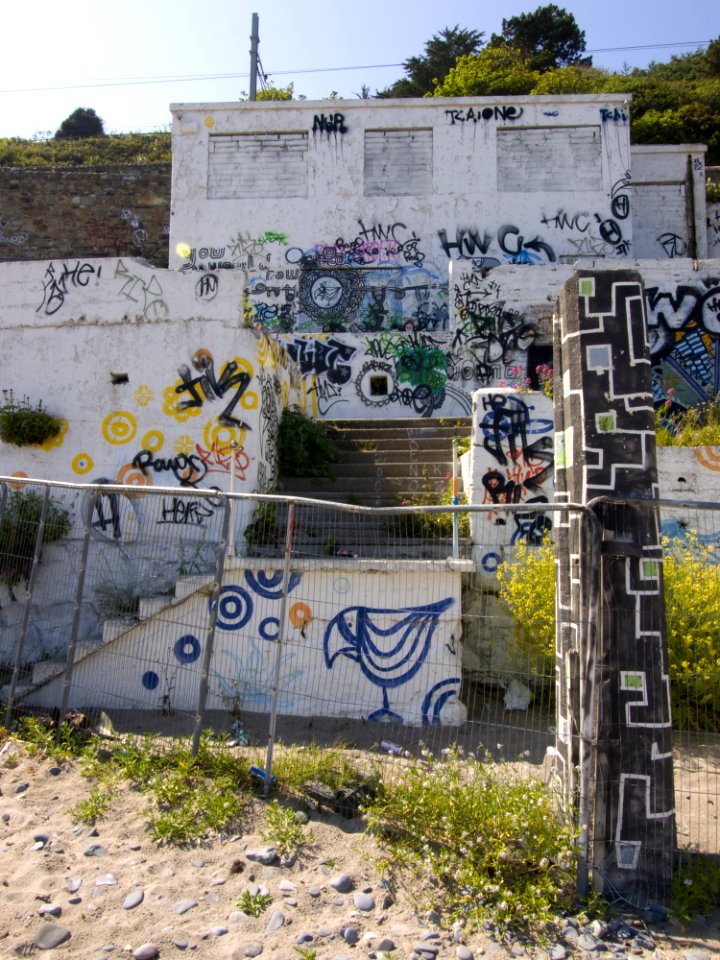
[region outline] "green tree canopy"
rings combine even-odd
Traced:
[[[434,96],[458,97],[463,96],[485,96],[526,95],[531,93],[539,78],[539,73],[531,69],[528,62],[519,50],[508,47],[487,47],[475,56],[468,56],[459,58],[455,67],[450,70],[444,81],[435,87]]]
[[[556,67],[576,64],[591,65],[591,58],[581,57],[586,48],[585,33],[581,31],[573,15],[552,3],[538,8],[533,12],[521,14],[502,21],[502,34],[492,34],[490,41],[490,47],[510,47],[521,51],[532,70],[543,72]]]
[[[71,139],[104,136],[103,121],[92,108],[79,107],[63,121],[55,134],[55,139]]]
[[[435,34],[425,45],[425,55],[411,57],[402,64],[408,77],[399,80],[384,90],[376,92],[378,98],[402,97],[420,97],[432,94],[435,84],[442,81],[455,65],[458,58],[475,54],[481,47],[484,34],[475,30],[462,29],[457,25],[452,28],[445,28],[439,34]]]

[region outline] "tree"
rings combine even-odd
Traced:
[[[511,47],[520,50],[528,61],[531,69],[543,72],[555,67],[576,64],[591,66],[592,59],[580,56],[586,50],[585,35],[579,28],[573,15],[553,4],[547,4],[531,13],[523,14],[503,20],[501,35],[493,34],[490,41],[490,47]]]
[[[81,107],[72,112],[61,124],[55,134],[55,139],[67,139],[99,137],[105,134],[102,120],[92,108]]]
[[[540,75],[530,68],[521,51],[509,47],[499,48],[487,47],[475,56],[468,56],[459,58],[455,67],[451,69],[443,82],[435,87],[434,96],[458,97],[463,96],[483,96],[526,95],[531,93]]]
[[[384,90],[375,92],[378,98],[400,97],[420,97],[432,94],[434,86],[443,80],[455,65],[458,58],[470,56],[478,52],[482,44],[484,33],[473,30],[462,29],[457,25],[452,28],[445,28],[439,34],[435,34],[425,45],[425,55],[411,57],[403,63],[403,68],[408,76],[399,80]]]

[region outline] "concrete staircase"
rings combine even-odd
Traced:
[[[372,507],[398,507],[405,501],[439,503],[447,494],[452,465],[452,442],[470,435],[470,418],[454,418],[450,420],[338,420],[330,422],[329,428],[338,456],[332,481],[293,478],[283,480],[277,493]],[[341,513],[336,510],[304,507],[300,509],[293,552],[307,556],[335,555],[368,558],[438,559],[450,555],[451,537],[421,537],[411,523],[385,515],[374,517],[363,514]]]

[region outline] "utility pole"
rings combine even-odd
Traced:
[[[258,64],[258,51],[259,37],[258,33],[259,25],[258,13],[253,13],[252,16],[250,60],[250,82],[249,101],[255,101],[256,99]]]

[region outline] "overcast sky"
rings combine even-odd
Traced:
[[[54,131],[77,106],[92,107],[104,120],[106,132],[152,131],[169,128],[169,103],[237,101],[249,88],[251,13],[258,13],[261,64],[275,86],[294,84],[295,94],[321,100],[335,90],[344,98],[354,98],[366,84],[373,93],[403,76],[401,63],[410,56],[422,54],[425,42],[444,28],[455,26],[492,33],[501,31],[503,18],[535,10],[541,3],[486,0],[374,0],[315,3],[286,0],[128,0],[115,4],[100,0],[7,0],[2,9],[2,46],[0,50],[0,137],[31,137],[43,131]],[[574,14],[596,66],[619,71],[624,65],[641,66],[695,49],[720,34],[720,5],[717,0],[654,0],[650,3],[634,0],[557,0],[557,5]]]

